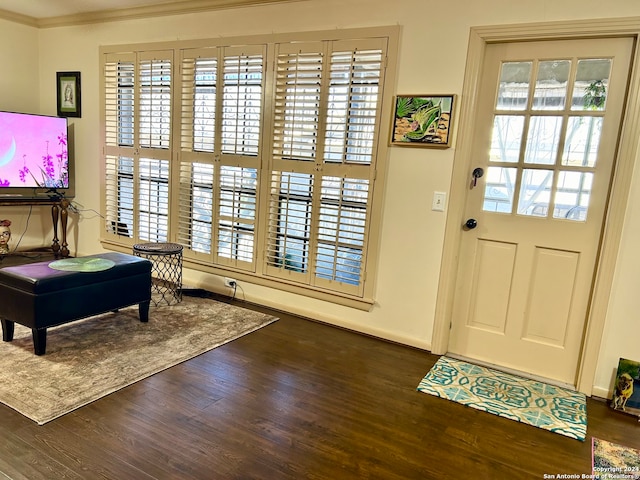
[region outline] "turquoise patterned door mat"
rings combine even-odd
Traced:
[[[540,428],[582,441],[585,440],[587,426],[586,397],[581,393],[502,372],[443,356],[436,363],[417,387],[418,391],[447,399],[483,411]]]

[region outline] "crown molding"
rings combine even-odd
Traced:
[[[136,19],[194,13],[216,10],[274,4],[299,2],[304,0],[181,0],[157,5],[107,10],[39,19],[32,17],[15,13],[0,9],[0,18],[19,23],[39,28],[49,28],[90,24]]]
[[[0,19],[8,20],[9,21],[26,25],[33,27],[38,27],[38,20],[32,17],[11,12],[6,10],[0,9]]]

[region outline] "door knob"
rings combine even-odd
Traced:
[[[477,220],[473,218],[469,218],[465,223],[465,227],[470,230],[476,228],[477,226]]]
[[[484,169],[479,167],[473,170],[472,175],[472,188],[476,186],[477,182],[477,179],[482,177],[484,174]]]

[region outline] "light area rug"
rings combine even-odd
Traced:
[[[181,303],[171,306],[151,307],[148,324],[139,321],[137,306],[48,329],[46,355],[34,356],[30,329],[16,324],[13,342],[0,342],[0,357],[2,361],[0,372],[0,401],[41,425],[131,384],[222,345],[274,322],[278,318],[205,298],[185,297]]]
[[[592,440],[592,457],[593,477],[601,480],[608,479],[629,479],[640,480],[640,450],[634,449],[593,437]]]
[[[442,356],[417,386],[418,391],[447,399],[470,407],[576,439],[584,442],[587,428],[586,398],[584,394],[566,389],[487,368],[448,357]]]

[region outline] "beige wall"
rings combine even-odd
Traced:
[[[301,2],[105,24],[48,29],[36,33],[40,45],[28,49],[30,53],[38,49],[39,66],[34,62],[23,75],[38,75],[41,113],[55,113],[55,71],[79,69],[82,73],[82,119],[74,119],[76,155],[77,204],[86,211],[75,217],[72,244],[75,255],[102,251],[98,239],[101,221],[92,210],[99,210],[99,137],[98,46],[123,43],[165,41],[169,40],[389,25],[401,25],[403,30],[400,46],[397,93],[461,93],[465,66],[469,30],[471,26],[595,18],[602,15],[613,17],[640,16],[640,3],[634,0],[619,0],[612,8],[603,8],[601,1],[587,0],[522,1],[500,0],[435,2],[418,0],[409,4],[379,0],[311,0]],[[383,227],[375,305],[370,312],[359,311],[242,282],[242,295],[247,299],[411,345],[429,349],[431,343],[446,214],[430,211],[433,191],[449,191],[455,150],[455,136],[453,148],[442,150],[392,148],[390,154],[385,197]],[[639,257],[633,247],[640,243],[640,221],[636,207],[632,206],[625,229],[613,295],[594,391],[606,396],[611,384],[613,371],[620,355],[640,360],[634,339],[640,337],[640,323],[635,318],[635,285],[640,284]],[[190,284],[217,289],[222,285],[219,277],[187,270],[184,277]],[[30,108],[29,88],[19,83],[16,87],[24,101],[14,107]],[[640,178],[635,178],[631,194],[633,205],[640,203]],[[4,22],[0,21],[0,59],[8,39]],[[27,32],[23,41],[33,44],[33,32]],[[9,61],[22,65],[24,59],[17,56]],[[7,108],[3,93],[0,97],[0,108]],[[5,92],[6,85],[0,79],[1,92]]]
[[[0,63],[3,67],[0,73],[0,110],[34,113],[41,113],[40,91],[41,83],[39,72],[39,46],[38,31],[34,28],[10,22],[0,20]],[[33,248],[51,244],[52,234],[52,221],[49,207],[13,207],[0,206],[0,219],[11,219],[12,238],[9,247],[14,248],[19,243],[20,247],[28,246]],[[53,83],[55,87],[55,73]],[[53,112],[55,115],[55,103]]]

